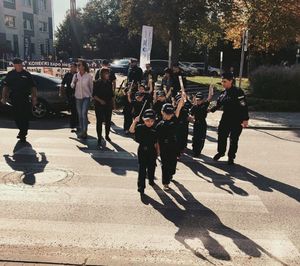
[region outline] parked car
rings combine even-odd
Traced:
[[[181,68],[185,70],[188,75],[193,76],[198,75],[198,69],[195,67],[193,67],[191,62],[179,62],[181,66]]]
[[[36,118],[40,119],[45,117],[51,112],[57,112],[69,110],[67,104],[64,98],[59,96],[59,91],[61,84],[61,79],[49,75],[37,73],[31,73],[35,82],[36,82],[37,86],[38,95],[38,99],[36,107],[32,109],[32,115]],[[2,72],[0,75],[0,92],[2,95],[3,84],[3,80],[8,72]]]
[[[204,75],[205,73],[205,63],[203,62],[192,62],[190,66],[196,69],[197,74],[200,75]]]
[[[132,58],[125,58],[121,59],[115,60],[111,63],[110,67],[114,72],[115,73],[120,73],[126,75],[128,74],[128,71],[130,64],[131,59],[134,59]]]
[[[208,74],[212,76],[219,76],[221,75],[221,71],[220,68],[216,68],[211,66],[208,66]]]

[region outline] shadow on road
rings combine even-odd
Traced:
[[[235,178],[230,175],[229,173],[224,175],[216,172],[206,166],[205,165],[205,164],[198,160],[196,160],[192,157],[192,153],[189,149],[186,154],[182,157],[182,163],[189,167],[192,172],[198,177],[208,182],[209,183],[211,183],[216,187],[230,194],[237,194],[241,196],[249,196],[248,192],[239,187],[235,184]],[[205,158],[206,161],[212,160],[210,158],[204,155],[201,155],[201,158]]]
[[[175,239],[199,258],[213,264],[201,251],[201,247],[192,247],[188,240],[200,240],[210,256],[218,260],[231,261],[232,259],[230,255],[222,245],[212,235],[212,233],[229,238],[243,253],[251,257],[261,257],[262,253],[275,260],[283,265],[287,265],[274,256],[262,247],[250,239],[246,236],[223,224],[219,217],[210,209],[205,206],[195,199],[191,192],[190,192],[180,183],[174,180],[173,182],[179,190],[182,195],[173,190],[168,193],[172,196],[172,198],[156,185],[155,190],[162,202],[162,204],[146,195],[142,198],[144,204],[149,204],[164,217],[175,225],[178,229],[175,235]],[[179,207],[179,205],[183,207],[183,209]],[[172,200],[173,197],[175,201]]]
[[[96,161],[100,166],[106,166],[110,167],[112,173],[121,176],[126,176],[128,171],[138,171],[138,164],[136,155],[127,151],[123,148],[114,142],[109,142],[113,149],[106,147],[98,148],[97,145],[98,139],[90,135],[87,140],[82,140],[75,138],[69,138],[79,142],[86,147],[81,147],[77,146],[79,150],[90,155],[92,159]]]
[[[13,155],[11,156],[7,154],[3,156],[6,162],[14,171],[18,171],[23,173],[23,177],[22,182],[27,185],[34,186],[36,183],[36,179],[35,175],[44,172],[45,167],[48,163],[45,153],[37,153],[29,142],[25,143],[18,142],[15,146],[13,151]],[[25,155],[17,152],[22,150],[22,149],[27,150]],[[39,157],[40,154],[41,160]]]
[[[267,177],[253,170],[238,164],[229,167],[229,166],[221,163],[217,163],[207,160],[204,164],[209,164],[222,170],[227,173],[231,177],[237,179],[241,179],[250,182],[260,190],[268,192],[273,192],[273,190],[280,192],[285,195],[296,200],[296,201],[300,202],[300,189],[295,187]]]

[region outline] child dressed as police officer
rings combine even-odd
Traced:
[[[156,127],[159,147],[159,151],[161,159],[163,190],[170,190],[169,185],[176,171],[177,160],[178,150],[179,150],[177,137],[176,132],[178,121],[180,111],[184,104],[185,97],[182,97],[178,104],[175,112],[173,105],[169,103],[164,104],[162,108],[162,121],[160,121]]]
[[[154,126],[156,114],[153,109],[148,109],[143,112],[142,118],[143,124],[138,124],[140,121],[140,116],[136,117],[130,128],[130,133],[135,134],[135,140],[139,143],[138,152],[139,171],[138,178],[138,190],[143,196],[146,185],[146,177],[148,177],[150,187],[155,185],[154,179],[156,164],[156,160],[158,152],[157,135]]]
[[[209,94],[207,99],[205,99],[202,93],[198,92],[195,96],[195,102],[191,109],[190,113],[193,121],[194,122],[193,129],[193,144],[192,142],[193,149],[193,153],[195,157],[198,157],[201,153],[203,149],[205,143],[207,131],[207,126],[206,119],[208,111],[208,108],[213,95],[213,86],[210,86]]]

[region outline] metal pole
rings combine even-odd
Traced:
[[[297,49],[296,58],[296,65],[299,64],[300,50],[300,48]]]
[[[223,51],[221,51],[220,54],[220,74],[221,76],[223,72],[222,68],[223,70]]]
[[[244,30],[243,37],[242,45],[241,60],[240,65],[239,82],[239,87],[241,87],[243,71],[245,56],[245,52],[247,51],[248,45],[248,30],[246,30],[245,32]]]
[[[169,55],[168,64],[169,68],[171,68],[172,60],[172,42],[170,39],[169,44]]]

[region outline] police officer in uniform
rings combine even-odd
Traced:
[[[172,96],[174,97],[178,94],[181,89],[179,78],[181,75],[183,82],[185,88],[186,86],[186,79],[183,72],[182,71],[178,63],[174,63],[172,68],[171,81],[173,88]]]
[[[216,106],[209,111],[214,112],[217,110],[223,109],[223,113],[218,129],[218,152],[213,158],[216,162],[225,155],[227,143],[227,138],[230,137],[230,147],[228,153],[228,164],[230,165],[234,164],[234,161],[238,147],[238,143],[239,139],[242,129],[247,127],[249,118],[247,102],[246,101],[245,95],[242,89],[238,88],[233,85],[233,77],[232,73],[224,73],[222,76],[222,84],[225,90],[221,94],[218,99]]]
[[[19,130],[18,138],[20,139],[20,142],[26,142],[26,137],[28,133],[29,125],[29,121],[31,113],[31,105],[35,106],[37,102],[37,92],[36,85],[31,74],[27,71],[23,69],[22,60],[17,58],[13,60],[14,70],[8,72],[3,82],[4,85],[1,102],[5,105],[9,97],[13,107],[13,111],[14,119]],[[31,102],[30,104],[29,96],[31,93]]]
[[[146,177],[148,177],[150,187],[155,185],[154,177],[155,179],[155,173],[157,153],[157,147],[158,149],[156,131],[154,126],[155,120],[155,112],[151,109],[146,109],[142,116],[143,123],[139,124],[140,120],[140,117],[136,117],[136,118],[131,126],[130,131],[131,133],[135,133],[135,140],[139,143],[138,152],[139,169],[138,180],[138,192],[144,195],[144,190],[146,186]]]
[[[133,82],[134,83],[138,83],[140,84],[143,78],[143,72],[141,68],[137,65],[137,60],[135,59],[131,59],[131,62],[130,67],[128,71],[128,81],[129,83]]]
[[[193,118],[194,122],[193,131],[193,152],[195,157],[198,157],[201,153],[206,139],[207,129],[207,124],[206,120],[208,109],[210,102],[210,96],[209,98],[205,100],[203,95],[201,92],[197,92],[195,96],[195,100],[196,102],[191,109],[190,113]]]
[[[72,62],[71,66],[70,71],[64,75],[61,86],[60,94],[61,96],[64,92],[65,93],[70,111],[71,115],[70,116],[70,124],[71,132],[76,132],[75,128],[79,127],[78,126],[78,115],[76,105],[75,93],[75,89],[71,87],[71,82],[72,84],[73,77],[77,72],[77,64]]]

